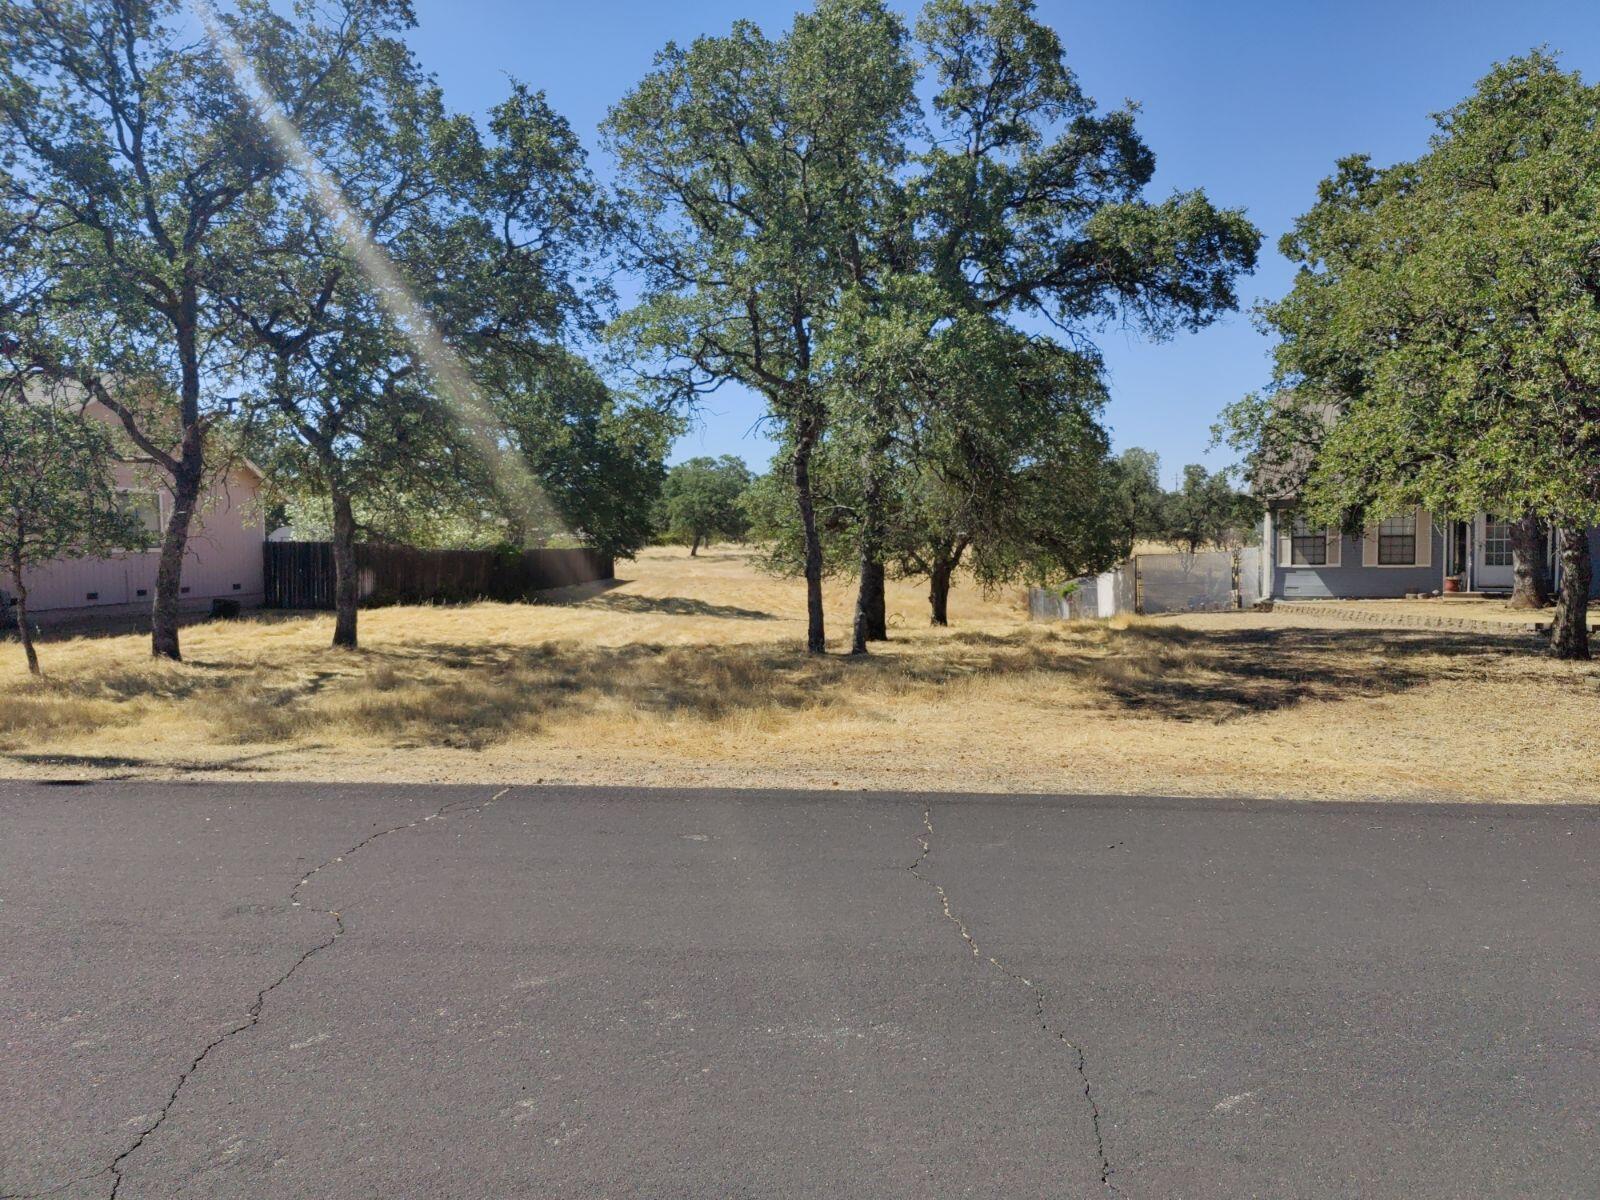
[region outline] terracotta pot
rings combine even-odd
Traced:
[[[1446,577],[1443,582],[1443,590],[1447,593],[1460,593],[1462,580],[1458,577]]]

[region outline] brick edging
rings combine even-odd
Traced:
[[[1547,632],[1548,622],[1531,620],[1524,622],[1492,621],[1465,617],[1429,616],[1413,613],[1384,613],[1306,601],[1290,601],[1276,600],[1273,608],[1278,611],[1399,627],[1448,629],[1513,635],[1534,636]],[[1600,631],[1600,627],[1591,627],[1591,631]]]

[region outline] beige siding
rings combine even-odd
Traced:
[[[193,523],[182,576],[184,608],[209,608],[214,598],[234,598],[247,606],[260,604],[263,593],[263,517],[256,507],[258,480],[254,471],[242,465],[211,486]],[[30,612],[41,619],[86,615],[98,610],[148,609],[154,590],[158,552],[151,551],[88,559],[63,559],[26,572]],[[147,491],[153,486],[132,467],[118,467],[115,478],[119,487]],[[163,516],[171,501],[162,494]]]

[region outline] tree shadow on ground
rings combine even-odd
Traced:
[[[84,638],[110,638],[150,634],[152,619],[148,612],[132,614],[97,615],[92,613],[35,625],[35,642],[42,645]],[[179,618],[180,628],[187,630],[218,623],[237,624],[275,625],[317,614],[312,610],[251,608],[234,617],[218,617],[207,611],[183,612]],[[0,628],[0,642],[20,640],[16,627]]]
[[[623,579],[611,578],[580,583],[558,588],[543,589],[530,594],[528,602],[539,605],[577,605],[633,581]]]
[[[778,620],[777,616],[769,612],[707,602],[702,600],[681,596],[653,597],[631,594],[608,594],[586,599],[582,606],[624,613],[679,616],[702,616],[733,619],[766,620]]]
[[[1525,666],[1535,643],[1526,636],[1293,627],[1215,631],[1162,625],[1131,627],[1125,635],[1144,652],[1110,656],[1100,665],[1100,683],[1108,702],[1121,711],[1175,720],[1221,722],[1311,702],[1333,702],[1391,696],[1425,685],[1484,678],[1485,671]]]
[[[736,550],[712,550],[702,547],[698,553],[692,556],[685,553],[682,561],[699,563],[712,562],[729,562],[748,563],[751,559],[750,553]]]
[[[397,747],[442,746],[476,749],[537,731],[561,719],[601,711],[713,724],[739,716],[800,720],[832,711],[877,712],[980,698],[1036,715],[1101,713],[1115,718],[1221,723],[1301,705],[1393,696],[1422,686],[1491,679],[1545,679],[1550,669],[1529,637],[1426,631],[1292,627],[1195,630],[1171,625],[1136,625],[1120,630],[1094,623],[1023,627],[1008,633],[963,632],[904,640],[866,658],[810,657],[798,641],[694,645],[544,643],[524,646],[430,639],[348,652],[318,649],[270,667],[246,663],[189,674],[180,687],[165,674],[118,673],[108,692],[104,678],[18,689],[6,699],[11,717],[0,720],[0,734],[12,750],[27,749],[31,730],[48,735],[50,722],[71,718],[78,730],[116,724],[140,702],[171,703],[179,720],[199,723],[197,734],[238,744],[303,744],[332,736]]]
[[[1488,672],[1537,670],[1528,639],[1425,632],[1323,630],[1299,628],[1213,632],[1149,626],[1117,631],[1098,628],[1043,634],[1029,629],[1006,635],[964,633],[862,658],[808,656],[797,643],[673,646],[634,644],[610,647],[546,644],[527,648],[439,642],[369,651],[371,665],[353,718],[373,736],[397,735],[409,743],[480,747],[605,703],[631,712],[714,723],[739,715],[818,713],[873,703],[894,706],[936,703],[973,684],[1016,688],[1016,704],[1040,700],[1122,717],[1221,723],[1298,705],[1390,696],[1430,684],[1483,679]],[[299,711],[288,694],[266,702],[277,715]]]

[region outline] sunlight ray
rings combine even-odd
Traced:
[[[493,411],[464,363],[446,342],[431,315],[419,301],[384,248],[374,241],[333,177],[322,166],[240,46],[220,20],[210,0],[187,0],[188,8],[225,61],[242,95],[251,103],[276,146],[306,182],[315,201],[349,247],[351,256],[400,333],[409,341],[469,440],[492,472],[497,489],[505,496],[535,496],[549,513],[556,511],[543,501],[545,491],[523,457],[488,432],[495,426]]]

